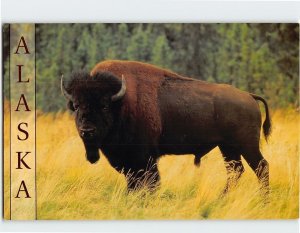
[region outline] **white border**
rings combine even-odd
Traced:
[[[109,0],[105,1],[93,0],[74,0],[70,1],[54,0],[2,0],[2,21],[11,23],[15,22],[48,23],[71,22],[76,23],[111,22],[251,22],[298,22],[300,13],[300,3],[297,1],[268,1],[264,2],[236,1],[212,1],[190,0]]]
[[[104,1],[90,0],[72,0],[67,1],[59,0],[1,0],[1,23],[31,22],[32,23],[65,23],[69,22],[80,23],[113,22],[204,22],[212,23],[227,22],[299,22],[300,14],[300,2],[296,1],[277,1],[257,2],[241,1],[237,2],[189,0],[109,0]],[[129,232],[207,232],[238,233],[242,232],[246,233],[255,232],[290,233],[299,232],[299,220],[287,220],[227,221],[223,220],[191,221],[46,221],[42,220],[36,221],[5,221],[1,220],[0,225],[1,231],[74,231]],[[2,175],[2,158],[0,164]],[[2,192],[0,199],[2,204]],[[1,52],[2,50],[2,39],[1,41]],[[0,187],[2,187],[2,178],[1,181]]]

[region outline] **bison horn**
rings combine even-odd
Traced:
[[[67,93],[67,91],[65,89],[63,81],[63,74],[61,77],[61,91],[63,95],[64,95],[66,99],[71,100],[71,95]]]
[[[122,74],[122,84],[121,88],[118,93],[117,93],[111,97],[111,100],[114,102],[120,99],[125,95],[126,91],[126,82],[124,77]]]

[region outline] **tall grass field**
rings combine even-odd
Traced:
[[[150,193],[145,190],[127,194],[125,177],[117,172],[110,166],[102,152],[99,162],[93,166],[86,160],[83,144],[76,131],[73,116],[68,112],[62,112],[54,114],[46,114],[39,112],[37,118],[37,219],[62,219],[66,220],[85,219],[103,219],[107,220],[116,219],[209,219],[285,219],[298,218],[299,212],[299,114],[293,110],[272,110],[273,132],[268,143],[261,139],[261,148],[264,156],[270,164],[270,198],[268,203],[262,200],[259,190],[259,184],[256,176],[243,159],[245,171],[238,185],[224,197],[220,195],[225,185],[227,176],[223,160],[219,149],[215,149],[203,157],[199,168],[193,165],[194,155],[173,156],[169,154],[159,160],[159,169],[161,177],[161,187],[154,193]],[[4,198],[5,218],[9,217],[9,107],[7,102],[5,106],[4,125],[5,187]]]

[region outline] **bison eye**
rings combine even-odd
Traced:
[[[73,103],[73,106],[75,110],[77,110],[79,106],[78,104]]]
[[[105,106],[101,109],[104,111],[108,111],[108,108],[109,107]]]

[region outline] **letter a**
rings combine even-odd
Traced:
[[[26,193],[26,197],[24,198],[31,198],[29,194],[26,186],[24,180],[22,180],[17,194],[15,198],[20,198],[19,195],[19,194],[21,191]],[[23,190],[22,188],[23,186]]]
[[[19,51],[20,46],[21,47],[25,48],[25,52],[26,50],[25,54],[30,54],[26,43],[24,38],[23,35],[20,39],[17,49],[15,53],[15,54],[19,54],[18,49]],[[22,46],[21,44],[22,42]]]
[[[24,94],[21,94],[21,97],[20,97],[18,105],[15,111],[19,111],[19,107],[20,105],[24,105],[26,108],[25,112],[26,111],[31,111],[28,106],[25,98]],[[23,100],[23,103],[21,103],[21,100]]]

